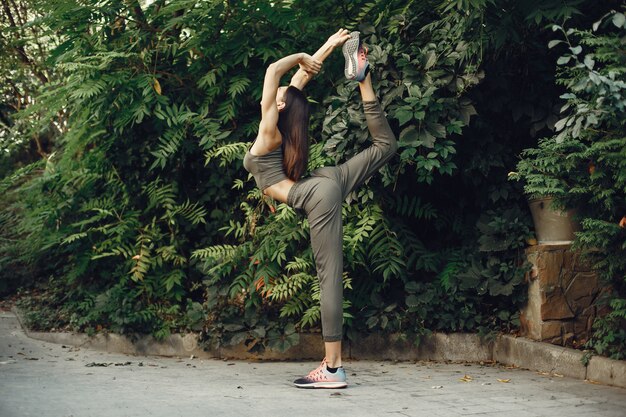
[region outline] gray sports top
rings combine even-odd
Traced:
[[[246,170],[253,175],[259,189],[262,191],[266,188],[283,180],[288,178],[285,173],[283,167],[283,157],[282,144],[275,149],[268,153],[263,155],[252,155],[249,150],[246,153],[243,160],[243,165]]]

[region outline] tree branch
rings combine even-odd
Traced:
[[[45,74],[42,73],[28,56],[26,52],[22,46],[14,46],[9,42],[7,42],[10,48],[17,52],[17,56],[19,60],[27,66],[30,67],[36,77],[44,84],[48,83],[48,79]],[[3,8],[7,16],[12,27],[16,29],[18,28],[16,24],[8,4],[7,0],[2,0]],[[19,40],[20,36],[16,31],[16,36]]]

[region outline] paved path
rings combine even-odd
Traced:
[[[292,381],[317,366],[315,362],[255,362],[136,356],[93,351],[34,340],[25,335],[12,312],[0,312],[0,417],[43,416],[65,417],[112,416],[196,417],[263,416],[356,416],[360,417],[451,416],[465,415],[502,417],[561,416],[622,417],[626,415],[626,390],[573,379],[496,365],[360,361],[344,361],[350,387],[342,390],[306,390],[293,387]],[[473,379],[465,382],[459,380],[467,375]],[[94,364],[108,364],[108,366],[89,366]]]

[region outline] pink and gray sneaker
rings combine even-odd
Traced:
[[[367,59],[367,48],[363,46],[360,39],[358,30],[350,33],[351,38],[344,43],[342,49],[345,59],[345,64],[344,73],[347,79],[350,80],[362,81],[366,77],[369,67],[369,63]]]
[[[331,389],[340,388],[344,388],[347,386],[346,379],[346,375],[343,367],[338,367],[335,373],[328,372],[326,358],[324,358],[319,367],[310,372],[307,376],[298,379],[293,382],[298,388],[327,388]]]

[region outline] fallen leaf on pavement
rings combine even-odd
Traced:
[[[112,362],[110,363],[106,363],[102,362],[100,363],[96,362],[92,362],[85,365],[85,366],[89,367],[100,366],[106,367],[112,364]]]
[[[507,383],[511,381],[511,379],[498,379],[496,380],[503,383]]]

